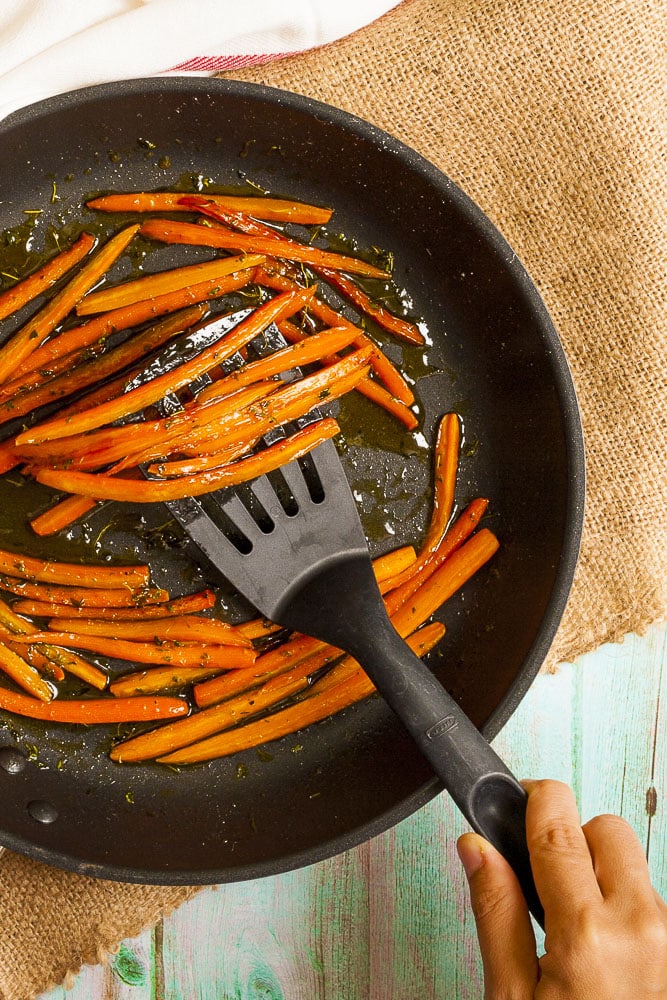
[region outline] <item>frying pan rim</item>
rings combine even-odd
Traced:
[[[48,116],[53,112],[74,111],[88,101],[103,99],[119,100],[128,95],[154,93],[198,95],[230,95],[282,106],[318,117],[375,145],[379,143],[451,200],[509,272],[546,344],[564,428],[568,490],[564,520],[563,543],[551,593],[539,629],[520,668],[501,701],[481,729],[488,741],[494,739],[516,710],[538,674],[554,638],[566,606],[575,573],[583,529],[585,500],[585,451],[583,429],[574,383],[563,345],[540,294],[516,253],[481,208],[438,167],[394,136],[357,115],[297,93],[253,83],[216,78],[173,76],[114,81],[65,92],[16,110],[0,122],[0,136],[14,128]],[[237,868],[158,871],[111,864],[90,864],[53,849],[41,847],[20,836],[1,834],[4,847],[68,871],[123,882],[170,885],[201,885],[242,881],[298,869],[332,857],[390,829],[420,809],[442,791],[441,783],[433,777],[391,808],[377,815],[373,820],[305,849],[288,854],[275,861],[242,865]]]

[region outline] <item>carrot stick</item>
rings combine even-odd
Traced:
[[[258,196],[249,197],[207,194],[207,199],[231,211],[240,211],[265,220],[281,222],[289,222],[306,225],[313,224],[317,225],[326,224],[332,215],[332,210],[304,203]],[[98,197],[87,202],[87,207],[108,212],[140,212],[189,211],[188,206],[181,203],[185,192],[138,192],[112,194]]]
[[[415,324],[393,314],[385,307],[372,301],[354,281],[338,271],[322,267],[314,267],[315,272],[354,304],[358,310],[374,319],[377,324],[400,339],[412,344],[423,345],[425,339]],[[276,241],[275,257],[280,257],[279,248],[281,244],[296,242],[284,234],[260,223],[239,212],[232,212],[211,202],[205,196],[186,196],[181,200],[184,205],[221,221],[225,224],[248,234],[267,237]]]
[[[167,591],[156,587],[148,587],[142,590],[131,590],[127,588],[95,588],[87,586],[68,586],[37,582],[33,580],[0,575],[0,590],[5,590],[16,595],[31,599],[75,606],[79,608],[120,607],[141,607],[146,604],[165,603],[170,599]]]
[[[254,656],[253,651],[238,647],[209,645],[199,642],[175,642],[167,640],[156,643],[120,639],[110,636],[81,635],[73,632],[45,632],[31,632],[29,636],[11,635],[16,642],[31,642],[50,643],[56,646],[84,650],[108,657],[132,662],[185,667],[212,666],[220,670],[235,669],[248,666]],[[0,630],[0,639],[4,638],[5,632]]]
[[[76,304],[81,297],[97,282],[124,250],[139,229],[139,225],[130,226],[113,236],[45,306],[26,324],[17,331],[0,349],[0,382],[4,382],[15,373],[16,366],[36,350],[45,338],[49,335]]]
[[[44,702],[49,702],[54,696],[54,689],[41,675],[38,670],[5,644],[0,641],[0,670],[8,676],[25,691]]]
[[[162,502],[189,496],[199,496],[225,486],[234,485],[255,478],[303,456],[323,441],[339,432],[338,424],[331,418],[326,418],[263,450],[231,464],[198,474],[170,480],[143,480],[64,470],[40,468],[35,471],[35,478],[40,482],[56,489],[100,499],[116,500],[120,502]]]
[[[176,765],[196,762],[224,756],[267,743],[299,730],[328,717],[373,693],[376,689],[361,667],[349,674],[349,665],[345,665],[347,674],[340,683],[333,684],[318,694],[316,684],[311,695],[293,705],[258,720],[209,737],[158,757],[158,762]],[[408,640],[411,646],[415,644],[420,651],[426,652],[428,643],[417,633]],[[438,642],[443,630],[436,626],[431,631],[431,641]],[[125,760],[122,752],[115,759]]]
[[[135,590],[144,590],[150,586],[150,574],[147,566],[83,564],[60,562],[22,555],[0,549],[0,575],[57,584],[70,585],[77,585],[85,581],[86,587],[99,588],[121,588],[125,587]]]
[[[177,243],[276,256],[308,265],[323,266],[369,277],[384,278],[390,277],[387,272],[358,258],[319,249],[307,244],[280,242],[280,253],[276,254],[276,242],[270,238],[235,232],[227,229],[165,219],[154,218],[143,222],[140,231],[143,237],[171,244]]]
[[[5,639],[4,644],[15,653],[35,668],[49,680],[56,682],[64,680],[66,675],[64,670],[44,653],[34,645],[30,646],[20,643],[15,643],[11,640]]]
[[[165,294],[169,294],[210,279],[218,279],[247,268],[252,268],[263,262],[265,258],[259,255],[240,256],[214,259],[210,261],[183,266],[147,275],[137,279],[88,293],[76,306],[77,315],[86,315],[119,308]]]
[[[95,239],[91,234],[83,232],[69,248],[59,253],[31,274],[20,280],[11,288],[0,294],[0,320],[4,319],[39,296],[61,278],[69,269],[77,264],[91,249],[95,243]]]
[[[97,358],[87,359],[81,365],[74,353],[65,355],[61,360],[68,368],[59,374],[51,377],[42,372],[36,374],[30,373],[10,382],[4,387],[12,395],[0,405],[0,423],[33,412],[43,405],[51,403],[102,382],[150,353],[180,334],[200,318],[206,309],[201,305],[171,315]]]
[[[192,743],[225,729],[307,688],[310,674],[326,665],[327,660],[342,655],[329,653],[324,657],[320,657],[316,663],[311,656],[306,658],[290,670],[272,677],[259,686],[226,701],[189,716],[184,726],[178,726],[174,723],[160,729],[131,738],[110,750],[112,759],[121,762],[133,762],[154,758]]]
[[[17,445],[37,443],[88,431],[141,410],[161,399],[167,392],[174,392],[233,355],[277,318],[301,307],[307,302],[312,293],[302,291],[282,294],[261,305],[223,338],[202,351],[197,356],[174,371],[165,373],[119,397],[84,412],[68,417],[51,420],[18,435],[16,441]]]
[[[212,279],[181,290],[111,311],[89,320],[80,326],[74,327],[63,332],[56,338],[49,340],[21,365],[17,366],[13,376],[17,377],[35,369],[46,368],[54,359],[81,349],[114,332],[129,328],[192,305],[216,298],[247,285],[253,279],[253,270],[245,269],[222,279]]]
[[[85,497],[75,496],[68,496],[30,521],[30,525],[35,534],[41,537],[49,536],[58,532],[82,517],[97,506],[97,501]]]
[[[196,642],[211,645],[219,645],[241,647],[248,652],[247,662],[243,662],[245,657],[240,655],[239,666],[249,667],[255,661],[256,655],[252,649],[252,643],[229,624],[218,619],[192,615],[174,615],[163,619],[128,621],[115,621],[112,628],[114,638],[158,643],[165,642]],[[58,617],[49,622],[49,630],[104,637],[109,635],[110,627],[109,622],[90,619],[65,619]]]
[[[460,425],[457,413],[448,413],[441,420],[438,427],[434,449],[434,499],[432,516],[423,547],[428,552],[433,548],[444,534],[453,509],[460,448]]]
[[[400,605],[392,615],[392,622],[399,633],[403,635],[411,620],[424,621],[469,580],[495,553],[499,546],[498,540],[489,529],[481,528],[462,545],[453,552],[450,556],[435,572],[430,575],[408,601]]]
[[[151,666],[145,669],[123,675],[112,682],[109,689],[112,695],[119,697],[127,697],[141,695],[157,694],[161,692],[174,691],[185,686],[221,673],[220,665],[204,665],[197,666],[181,666],[177,665]]]
[[[197,612],[211,608],[215,605],[215,593],[211,590],[205,590],[196,594],[173,599],[163,604],[122,607],[97,607],[92,610],[90,606],[80,607],[43,601],[16,601],[12,608],[19,614],[40,617],[67,618],[95,618],[103,622],[118,621],[152,621],[156,619],[167,619],[174,615],[183,615]],[[235,627],[243,637],[252,640],[253,636],[244,631],[239,625]]]
[[[0,688],[0,709],[16,714],[46,721],[89,725],[94,724],[120,723],[137,721],[142,722],[184,715],[190,710],[187,703],[183,698],[173,697],[126,698],[120,699],[107,698],[76,700],[55,700],[47,704],[28,696]]]

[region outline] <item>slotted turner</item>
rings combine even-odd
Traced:
[[[333,442],[327,440],[303,459],[284,466],[279,473],[260,477],[236,490],[225,489],[204,496],[169,502],[166,506],[213,565],[256,609],[273,622],[315,637],[350,653],[362,666],[388,704],[399,717],[472,827],[497,847],[514,869],[534,918],[542,925],[543,911],[532,877],[525,831],[526,792],[444,687],[396,632],[388,616],[373,571],[371,559],[356,504]],[[208,327],[207,339],[219,337],[229,326],[219,322]],[[190,353],[181,345],[170,354],[170,366]],[[276,349],[275,336],[265,330],[265,349]],[[166,398],[161,405],[163,412],[178,404],[178,399]],[[164,355],[151,370],[164,370]]]

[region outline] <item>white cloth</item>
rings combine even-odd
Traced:
[[[206,74],[232,69],[317,47],[354,32],[397,5],[397,0],[229,0],[0,0],[0,117],[43,98],[92,84],[164,74]]]

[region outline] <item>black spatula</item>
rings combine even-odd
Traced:
[[[209,560],[263,615],[276,623],[323,640],[353,655],[410,733],[469,823],[505,856],[518,877],[533,916],[542,925],[543,912],[532,877],[525,831],[526,792],[482,735],[421,660],[411,650],[391,625],[374,575],[369,550],[352,493],[333,442],[327,441],[301,460],[282,467],[278,478],[263,476],[235,491],[224,489],[202,499],[190,498],[168,503],[170,511]],[[223,330],[210,325],[211,337],[220,336]],[[173,364],[183,357],[181,350],[172,352]]]

